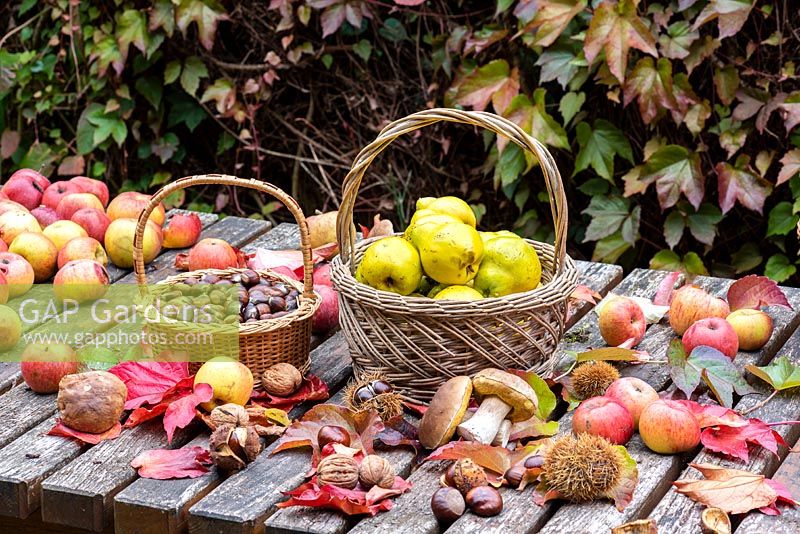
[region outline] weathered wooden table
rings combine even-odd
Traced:
[[[0,532],[32,532],[213,533],[287,532],[342,533],[433,533],[441,531],[429,510],[429,500],[444,465],[439,462],[427,463],[412,472],[413,452],[403,447],[385,453],[401,474],[415,483],[412,491],[396,499],[394,509],[373,518],[347,519],[333,512],[302,508],[276,509],[275,504],[285,499],[281,493],[303,483],[309,452],[294,450],[272,456],[270,446],[246,470],[221,481],[213,471],[196,479],[160,481],[138,478],[129,461],[142,450],[168,447],[160,421],[145,424],[91,448],[66,439],[43,435],[52,426],[56,407],[54,395],[36,395],[22,384],[17,363],[0,365]],[[531,489],[520,492],[503,488],[505,511],[497,517],[483,519],[468,513],[448,529],[447,533],[482,532],[604,533],[614,526],[639,518],[655,517],[661,533],[699,533],[700,506],[671,490],[672,480],[699,476],[687,464],[694,460],[736,467],[779,478],[800,496],[800,462],[782,447],[779,458],[757,448],[747,465],[725,459],[702,448],[682,456],[661,456],[646,449],[637,435],[627,447],[639,465],[639,482],[631,505],[620,514],[608,501],[579,505],[553,501],[541,508],[533,503]],[[204,237],[220,237],[246,250],[258,247],[281,249],[298,247],[296,226],[285,223],[271,230],[266,222],[232,217],[220,220],[203,214]],[[785,355],[798,364],[800,360],[800,289],[784,288],[795,311],[771,309],[777,327],[769,343],[758,353],[740,353],[735,362],[740,368],[749,363],[764,365],[776,355]],[[652,297],[666,272],[637,270],[623,279],[619,266],[580,262],[581,282],[602,294],[612,291],[625,295]],[[321,342],[312,352],[312,372],[328,383],[334,402],[341,400],[341,390],[351,375],[350,358],[341,332]],[[779,534],[800,532],[800,511],[787,509],[778,518],[755,513],[737,519],[737,532]],[[572,333],[580,332],[579,341],[565,342],[561,348],[578,351],[603,345],[594,318],[585,316],[590,307],[583,303],[572,320]],[[752,415],[769,421],[799,419],[800,393],[783,393]],[[660,391],[671,388],[669,373],[660,364],[624,367],[622,375],[641,377]],[[666,323],[651,325],[641,346],[656,358],[663,357],[673,333]],[[170,447],[207,445],[208,433],[199,424],[177,432]],[[148,268],[148,279],[155,282],[175,273],[172,265],[176,251],[165,251]],[[731,280],[700,278],[697,282],[714,294],[723,295]],[[758,393],[739,400],[736,408],[752,407],[770,391],[755,382]],[[792,447],[800,435],[800,426],[785,426],[776,428]],[[114,283],[136,283],[133,274],[113,267],[111,273]],[[560,410],[560,433],[570,432],[570,414]],[[289,416],[298,418],[309,406],[299,406]]]

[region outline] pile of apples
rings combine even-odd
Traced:
[[[383,238],[371,244],[366,250],[356,273],[357,280],[374,288],[408,296],[433,298],[439,300],[456,300],[471,301],[502,296],[532,290],[539,286],[541,278],[541,265],[535,249],[517,235],[509,231],[481,232],[476,229],[476,218],[468,203],[456,197],[447,196],[438,198],[427,197],[417,200],[417,209],[403,235]]]
[[[106,184],[99,180],[81,176],[52,183],[43,175],[31,169],[21,169],[13,174],[0,190],[0,285],[8,285],[8,299],[26,293],[33,284],[52,280],[56,287],[67,284],[106,285],[110,282],[105,268],[109,261],[122,268],[133,267],[133,239],[138,216],[151,200],[149,195],[133,192],[123,192],[111,200]],[[143,248],[145,264],[151,262],[163,248],[182,248],[192,246],[198,239],[202,228],[199,218],[195,214],[173,216],[165,228],[165,206],[159,205],[151,215],[144,232]]]
[[[771,337],[774,327],[772,319],[764,310],[743,308],[731,312],[728,303],[723,299],[713,296],[697,285],[686,284],[674,292],[669,305],[669,322],[676,334],[682,337],[682,342],[687,355],[697,346],[709,346],[734,359],[739,350],[754,351],[763,347]],[[599,326],[601,335],[606,343],[612,346],[618,346],[624,343],[630,348],[636,346],[644,337],[647,326],[643,310],[634,300],[616,295],[599,310]]]

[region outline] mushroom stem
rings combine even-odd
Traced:
[[[459,435],[465,439],[485,444],[490,444],[496,435],[501,424],[510,411],[512,407],[497,396],[487,396],[483,401],[473,416],[467,421],[459,425],[458,429]]]
[[[496,446],[506,447],[508,443],[511,433],[512,424],[510,420],[504,419],[501,424],[499,428],[497,433],[491,443],[491,445]]]

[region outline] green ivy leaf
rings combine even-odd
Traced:
[[[177,80],[181,72],[182,68],[181,64],[179,60],[172,60],[166,65],[164,73],[164,84],[170,84]]]
[[[690,275],[708,275],[708,272],[699,256],[693,252],[689,252],[681,259],[679,255],[671,250],[661,250],[650,261],[649,268],[657,270],[680,271]]]
[[[733,101],[740,84],[739,74],[737,68],[732,65],[729,65],[721,69],[717,67],[714,72],[714,83],[717,94],[724,105],[729,106]]]
[[[133,9],[129,9],[116,16],[116,26],[115,35],[122,58],[122,62],[124,63],[128,55],[130,45],[132,44],[144,54],[147,50],[149,42],[149,34],[147,30],[147,22],[143,11]]]
[[[683,59],[689,56],[692,44],[699,38],[699,32],[693,30],[687,21],[678,21],[671,24],[667,29],[667,33],[659,36],[659,44],[660,50],[663,56],[673,59]]]
[[[715,349],[707,346],[697,346],[687,358],[682,343],[679,339],[674,339],[670,344],[667,354],[671,377],[675,385],[689,398],[699,384],[700,379],[704,380],[721,405],[732,408],[734,390],[738,395],[745,395],[754,392],[753,388],[749,386],[733,363],[731,359]]]
[[[95,147],[106,141],[109,137],[113,137],[118,146],[122,146],[127,136],[127,126],[119,117],[116,111],[109,114],[103,112],[86,116],[88,120],[95,128],[93,135],[93,142]]]
[[[800,220],[800,216],[793,213],[792,204],[785,201],[779,203],[770,211],[768,219],[768,227],[766,236],[769,237],[775,235],[786,235],[796,229],[797,224]]]
[[[736,274],[740,274],[744,272],[749,271],[756,268],[763,260],[758,247],[754,242],[747,242],[739,250],[732,254],[731,258]]]
[[[631,248],[631,244],[622,236],[622,232],[619,231],[598,241],[595,247],[592,257],[592,261],[596,261],[608,263],[615,263],[624,252]]]
[[[370,42],[366,39],[362,39],[357,43],[353,45],[353,50],[364,62],[368,61],[371,55],[372,51],[372,46]]]
[[[586,96],[584,92],[574,93],[576,92],[567,92],[562,98],[559,104],[559,110],[564,120],[564,124],[568,125],[573,117],[580,111],[586,99]]]
[[[562,126],[546,111],[545,96],[546,91],[542,88],[538,88],[533,92],[534,104],[532,111],[532,116],[531,133],[537,139],[551,146],[569,151],[570,147],[566,133]]]
[[[722,219],[722,214],[716,206],[708,203],[703,203],[695,213],[689,214],[687,218],[690,231],[695,238],[702,243],[709,246],[713,245],[714,239],[716,235],[716,226]]]
[[[165,32],[167,36],[172,37],[175,26],[175,19],[173,3],[169,0],[155,0],[150,10],[148,28],[151,32],[161,28]]]
[[[769,384],[775,390],[780,391],[796,387],[800,387],[800,366],[794,365],[785,355],[774,359],[768,366],[759,367],[751,364],[745,366],[746,370]]]
[[[236,102],[236,90],[232,81],[226,78],[218,78],[211,86],[207,87],[200,99],[201,103],[212,101],[215,102],[217,112],[223,114],[230,110]]]
[[[576,158],[573,176],[579,172],[586,169],[590,166],[601,176],[613,184],[614,164],[614,156],[617,155],[633,163],[632,149],[624,133],[611,123],[602,119],[597,119],[593,128],[586,122],[580,122],[576,128],[576,135],[580,148]]]
[[[207,112],[192,99],[179,93],[169,96],[170,106],[168,117],[168,128],[182,123],[192,132],[207,116]]]
[[[772,192],[772,184],[754,173],[749,166],[749,158],[741,155],[737,160],[735,166],[725,162],[718,163],[715,168],[718,178],[718,191],[720,207],[723,213],[727,213],[737,201],[744,207],[761,214],[766,197]]]
[[[226,152],[235,146],[236,138],[231,135],[228,132],[224,131],[220,135],[217,145],[217,149],[216,154],[220,155]]]
[[[666,218],[664,225],[664,233],[665,239],[670,249],[673,249],[679,242],[685,230],[685,220],[683,215],[677,210],[672,210]]]
[[[180,84],[185,91],[192,96],[195,96],[201,79],[208,77],[208,72],[206,66],[198,56],[190,56],[185,61],[180,77]]]
[[[185,37],[189,25],[193,22],[196,23],[198,30],[198,37],[202,45],[209,51],[213,48],[214,39],[217,27],[220,21],[229,20],[224,8],[217,0],[180,0],[175,13],[176,25]]]
[[[152,106],[158,111],[161,102],[162,94],[162,83],[154,76],[148,76],[146,77],[140,77],[136,80],[135,87],[138,92],[143,95]]]
[[[589,225],[586,230],[584,241],[596,241],[608,236],[618,231],[625,221],[634,216],[630,212],[628,200],[618,197],[610,197],[596,196],[591,199],[589,206],[582,213],[590,216],[591,220]],[[638,221],[636,221],[636,230],[638,230]],[[634,243],[626,239],[631,245]]]
[[[786,280],[796,273],[797,269],[784,254],[775,254],[768,259],[765,266],[764,275],[779,283]]]
[[[95,147],[94,138],[94,133],[95,127],[88,121],[88,116],[102,114],[104,110],[103,106],[97,103],[92,103],[83,111],[78,121],[76,133],[76,142],[78,153],[82,155],[86,155],[92,152]]]
[[[539,77],[539,82],[543,83],[555,80],[565,89],[575,76],[580,67],[576,64],[576,55],[569,47],[558,46],[546,50],[540,55],[535,64],[542,68]]]
[[[389,41],[397,43],[409,39],[408,35],[402,23],[396,18],[391,17],[386,19],[381,27],[378,31],[381,36]]]
[[[675,110],[679,108],[674,95],[672,75],[672,66],[669,60],[665,58],[659,58],[657,64],[651,57],[646,57],[639,60],[625,83],[624,92],[624,105],[626,106],[635,99],[638,101],[639,111],[645,124],[649,124],[658,120],[669,110]]]

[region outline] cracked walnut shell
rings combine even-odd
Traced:
[[[237,427],[227,424],[222,424],[212,434],[209,441],[209,446],[211,450],[211,457],[214,464],[219,470],[228,473],[242,469],[256,458],[262,449],[259,436],[254,426],[242,427]]]
[[[289,363],[277,363],[263,372],[261,384],[264,390],[271,395],[282,397],[287,397],[296,391],[302,385],[303,377],[299,370]]]
[[[365,489],[369,489],[375,486],[386,489],[392,488],[394,484],[396,473],[391,463],[382,457],[373,454],[367,456],[362,460],[359,471],[359,481]]]
[[[236,426],[247,426],[249,422],[249,414],[245,408],[235,403],[229,403],[217,407],[212,410],[210,416],[212,422],[215,426],[215,428],[226,424]]]
[[[347,489],[351,489],[355,488],[359,481],[359,467],[356,461],[352,457],[342,454],[332,454],[322,459],[317,468],[317,481],[320,486],[331,485]]]

